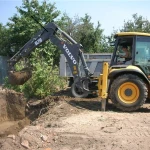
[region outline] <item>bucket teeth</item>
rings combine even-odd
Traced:
[[[20,71],[14,71],[16,72],[12,71],[9,71],[8,76],[8,80],[10,84],[15,85],[22,85],[26,82],[32,77],[32,73],[31,70],[27,69],[23,69]]]

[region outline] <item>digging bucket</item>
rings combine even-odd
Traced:
[[[10,84],[15,85],[22,85],[26,82],[32,77],[32,73],[31,69],[27,68],[25,68],[20,71],[9,71],[8,74],[8,80]]]

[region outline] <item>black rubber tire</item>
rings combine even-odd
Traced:
[[[145,102],[147,98],[148,94],[148,90],[146,85],[143,80],[139,77],[135,75],[131,74],[126,74],[119,76],[115,79],[111,85],[110,91],[109,95],[110,93],[110,98],[112,102],[115,106],[123,111],[134,111],[140,108]],[[137,100],[132,103],[126,103],[119,98],[118,93],[119,87],[123,84],[127,82],[130,82],[132,85],[132,83],[136,85],[136,88],[137,86],[139,91],[139,95],[137,99]]]
[[[78,92],[78,90],[74,82],[71,87],[71,92],[74,97],[82,98],[86,98],[89,94],[89,93],[85,91],[86,92]]]

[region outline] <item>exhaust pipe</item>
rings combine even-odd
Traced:
[[[9,71],[8,74],[8,80],[11,85],[22,85],[26,82],[32,77],[32,73],[31,69],[27,68],[25,68],[20,71]]]

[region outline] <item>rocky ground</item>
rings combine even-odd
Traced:
[[[1,90],[0,93],[0,149],[3,150],[26,150],[24,149],[34,150],[94,150],[150,150],[150,117],[150,104],[146,103],[142,108],[135,112],[129,113],[122,112],[115,108],[110,101],[107,107],[107,112],[101,112],[100,110],[101,102],[97,97],[93,98],[79,99],[70,97],[67,90],[59,93],[54,96],[49,96],[42,100],[31,100],[26,104],[26,100],[21,93],[17,93],[13,91],[5,90]]]

